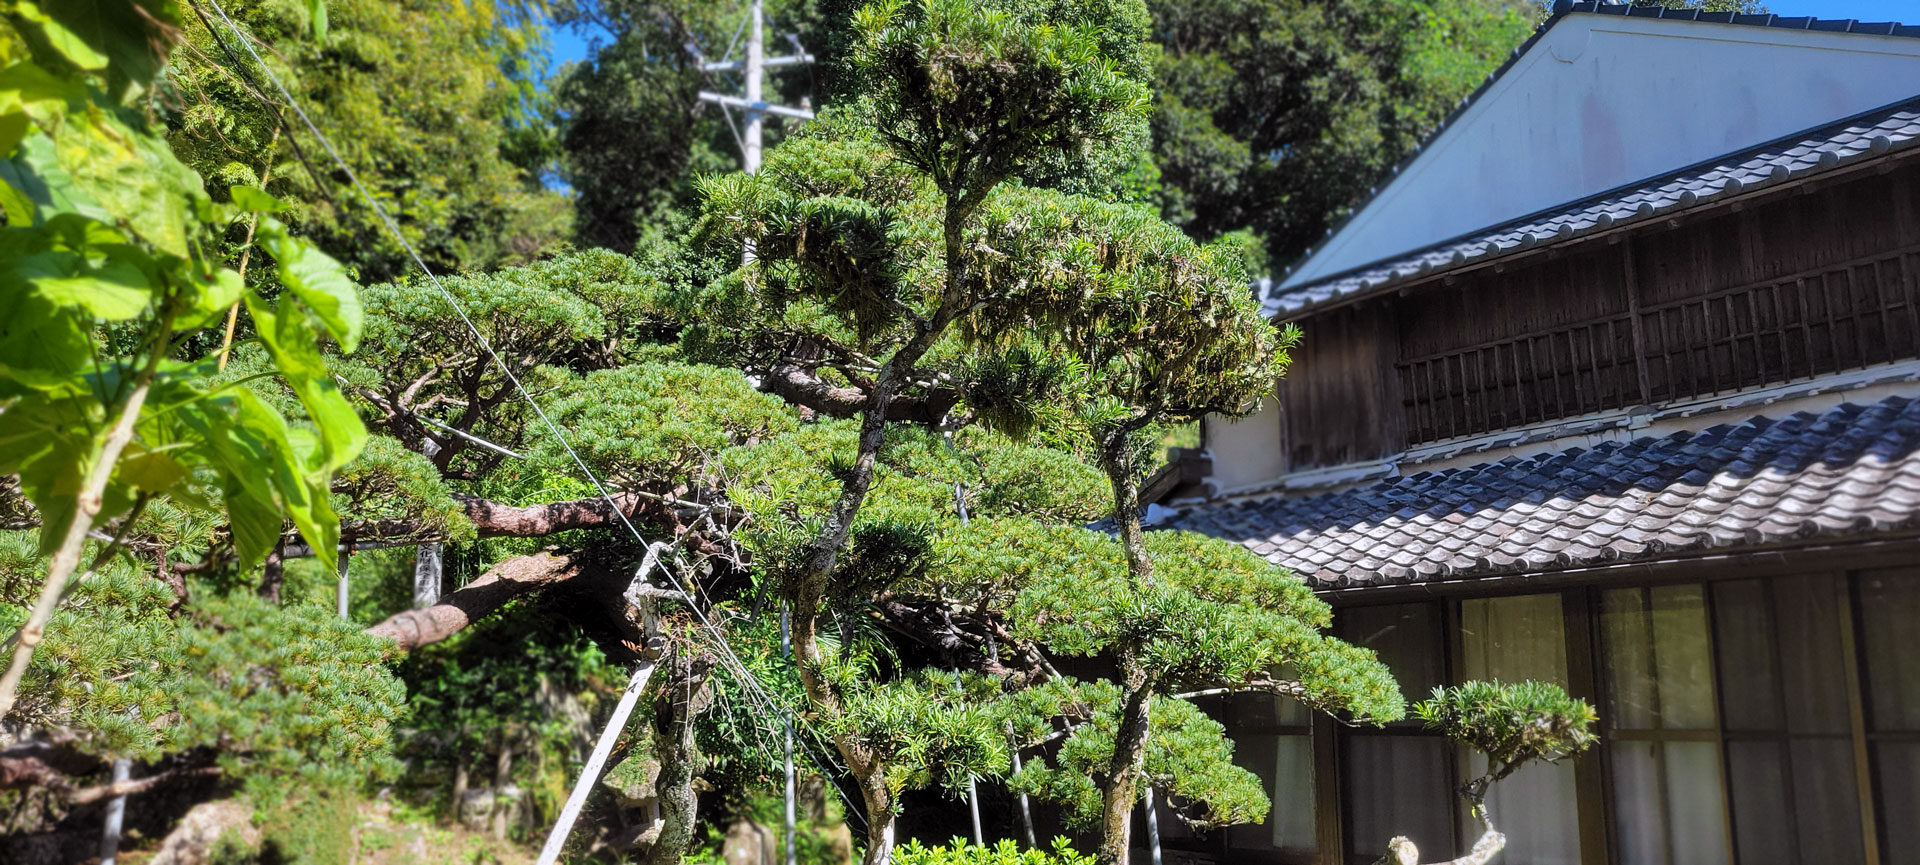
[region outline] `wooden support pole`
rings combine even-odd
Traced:
[[[1028,795],[1023,791],[1018,794],[1019,809],[1024,839],[1029,848],[1037,848],[1037,843]],[[1022,760],[1018,746],[1014,739],[1012,724],[1008,722],[1005,728],[1008,736],[1014,774],[1018,775],[1022,769]]]
[[[1163,865],[1159,829],[1153,788],[1150,784],[1145,786],[1143,804],[1146,814],[1146,818],[1151,865]]]
[[[786,865],[797,865],[797,858],[795,834],[796,828],[796,775],[793,757],[794,737],[791,715],[783,719],[784,741],[784,847]],[[783,658],[791,659],[792,648],[788,607],[783,602],[780,615],[781,646]]]
[[[337,614],[341,618],[348,618],[349,612],[349,561],[353,546],[349,541],[342,544],[338,556],[338,575],[336,591]]]
[[[421,544],[417,549],[413,588],[413,607],[417,610],[431,606],[443,595],[444,544],[436,543]]]

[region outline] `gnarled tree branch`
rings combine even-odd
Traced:
[[[760,388],[791,403],[831,417],[849,418],[857,416],[869,401],[869,393],[861,388],[836,386],[821,380],[809,370],[793,364],[779,364],[761,375]],[[923,397],[895,397],[887,406],[887,420],[933,425],[939,423],[959,400],[959,393],[949,388],[935,388]]]
[[[448,638],[475,621],[516,598],[574,578],[582,572],[582,565],[573,558],[542,552],[503,561],[462,589],[445,595],[429,607],[401,612],[367,629],[364,633],[393,640],[400,651],[407,652]]]

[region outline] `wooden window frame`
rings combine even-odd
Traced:
[[[1713,584],[1732,580],[1759,579],[1765,587],[1770,628],[1777,613],[1774,580],[1825,577],[1825,583],[1840,594],[1838,625],[1852,747],[1864,865],[1881,865],[1880,797],[1870,749],[1875,742],[1920,742],[1920,732],[1874,732],[1867,729],[1865,705],[1868,697],[1858,584],[1862,574],[1887,567],[1787,567],[1777,559],[1758,569],[1743,556],[1701,568],[1684,579],[1645,576],[1548,588],[1515,583],[1511,592],[1481,590],[1419,600],[1401,597],[1373,603],[1340,604],[1335,613],[1356,607],[1424,602],[1440,604],[1443,638],[1442,674],[1448,682],[1456,681],[1462,656],[1459,601],[1472,597],[1556,593],[1560,596],[1567,649],[1569,693],[1601,708],[1610,696],[1602,663],[1605,648],[1599,621],[1599,592],[1614,589],[1645,589],[1673,585],[1699,585],[1702,589],[1713,689],[1711,729],[1634,731],[1624,736],[1608,732],[1596,747],[1574,759],[1580,857],[1583,865],[1620,865],[1616,818],[1612,810],[1611,741],[1711,741],[1716,745],[1724,806],[1723,835],[1730,862],[1740,865],[1734,841],[1734,811],[1729,779],[1728,743],[1785,738],[1784,732],[1726,730],[1720,651]],[[1314,713],[1311,728],[1314,757],[1318,865],[1345,865],[1349,860],[1344,838],[1348,799],[1343,783],[1345,743],[1357,735],[1436,735],[1422,731],[1346,728],[1322,713]],[[1448,760],[1449,785],[1458,785],[1456,760]],[[1450,824],[1458,846],[1459,823]],[[1774,681],[1780,682],[1776,655]]]

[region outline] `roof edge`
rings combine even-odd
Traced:
[[[1302,293],[1470,241],[1643,191],[1650,187],[1729,165],[1744,158],[1756,158],[1769,150],[1783,148],[1828,132],[1828,137],[1863,122],[1907,109],[1920,110],[1919,94],[1753,145],[1704,159],[1682,167],[1630,181],[1593,194],[1554,205],[1339,271],[1295,286],[1283,288],[1276,282],[1261,300],[1270,306],[1275,299]],[[1724,204],[1727,196],[1702,196],[1685,205],[1662,210],[1652,215],[1666,219],[1680,213]],[[1387,279],[1365,291],[1340,295],[1339,300],[1349,301],[1407,282],[1407,278]],[[1862,160],[1853,158],[1787,179],[1793,181],[1855,165]],[[1293,310],[1267,310],[1270,316],[1302,313],[1325,305],[1326,301],[1304,303]],[[1553,242],[1528,246],[1523,251],[1532,251],[1588,237],[1590,232],[1567,237],[1555,237]],[[1436,268],[1418,275],[1420,279],[1435,276],[1485,261],[1479,258],[1454,267]],[[1744,186],[1741,192],[1760,192],[1776,184]],[[1908,146],[1884,152],[1871,153],[1871,157],[1883,157],[1912,148]],[[1609,227],[1624,227],[1644,220],[1634,220]]]
[[[1342,231],[1441,136],[1559,22],[1576,14],[1640,18],[1824,32],[1920,38],[1920,25],[1907,25],[1900,22],[1862,22],[1857,19],[1825,19],[1809,16],[1784,17],[1768,13],[1705,12],[1699,9],[1673,9],[1618,0],[1554,0],[1550,15],[1516,48],[1402,157],[1387,169],[1366,195],[1328,228],[1321,241],[1290,261],[1276,278],[1269,276],[1275,289]],[[1469,232],[1425,247],[1418,247],[1288,288],[1288,293],[1342,278],[1429,249],[1453,243],[1498,227],[1560,209],[1562,205]],[[1646,182],[1647,178],[1595,195],[1602,196]],[[1669,173],[1679,173],[1725,156],[1721,156]],[[1897,103],[1869,110],[1858,117],[1901,104]],[[1825,124],[1793,134],[1797,135],[1834,124]],[[1589,200],[1579,198],[1566,204]]]

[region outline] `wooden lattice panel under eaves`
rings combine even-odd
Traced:
[[[1920,245],[1825,267],[1656,304],[1639,305],[1639,291],[1628,285],[1629,309],[1452,350],[1402,360],[1396,365],[1410,445],[1631,407],[1691,400],[1769,384],[1788,382],[1920,356]]]

